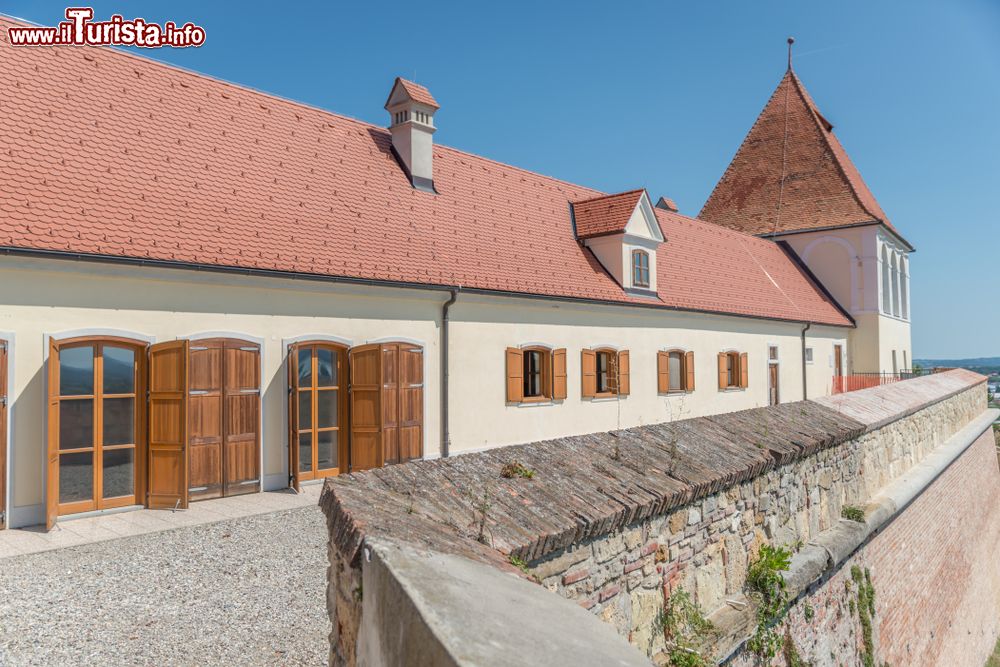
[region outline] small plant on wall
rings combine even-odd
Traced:
[[[667,656],[672,667],[708,667],[715,664],[710,653],[703,648],[714,629],[712,624],[705,618],[697,604],[693,601],[689,593],[682,588],[676,588],[666,600],[664,608],[657,617],[656,624],[664,633],[667,646]]]
[[[757,604],[756,620],[757,624],[756,630],[747,643],[747,648],[766,665],[776,656],[783,646],[783,639],[777,628],[788,609],[788,598],[785,581],[780,572],[790,569],[791,551],[783,547],[775,547],[765,544],[760,547],[757,557],[748,570],[746,585],[748,594]]]

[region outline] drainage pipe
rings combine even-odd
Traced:
[[[441,331],[441,349],[440,353],[441,363],[441,439],[440,454],[442,458],[448,457],[450,450],[449,409],[449,312],[452,305],[456,302],[460,288],[451,288],[450,297],[442,306]]]
[[[811,323],[805,323],[801,331],[801,347],[802,369],[802,380],[803,400],[808,400],[807,383],[806,341],[806,333],[811,327]]]

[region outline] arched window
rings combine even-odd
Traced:
[[[908,310],[908,260],[905,255],[901,256],[899,269],[900,291],[900,297],[901,315],[903,319],[908,319],[909,315]]]
[[[735,351],[727,351],[718,353],[718,385],[720,390],[735,389],[744,389],[748,387],[748,354]]]
[[[897,254],[893,252],[891,259],[891,286],[893,302],[892,314],[897,317],[900,315],[899,300],[899,274]]]
[[[890,267],[887,248],[883,245],[881,255],[881,280],[882,302],[882,311],[886,314],[892,313],[892,305],[890,271]]]
[[[637,249],[632,251],[632,263],[633,287],[649,288],[650,284],[650,278],[649,255],[646,251]]]

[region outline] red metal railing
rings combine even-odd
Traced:
[[[844,376],[834,376],[832,393],[837,394],[860,390],[892,383],[913,378],[930,373],[938,372],[945,369],[936,369],[905,370],[897,373],[885,372],[870,372],[856,373]]]

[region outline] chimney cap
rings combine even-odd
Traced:
[[[441,108],[430,92],[426,87],[397,76],[384,106],[388,110],[391,102],[396,94],[397,89],[401,89],[409,100],[432,108],[436,110]]]
[[[656,208],[676,213],[679,209],[673,200],[664,196],[661,196],[656,204]]]

